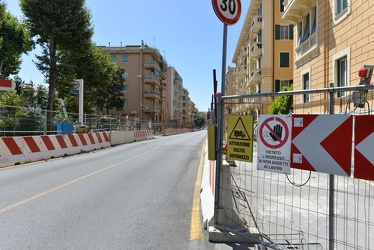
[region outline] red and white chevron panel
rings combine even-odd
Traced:
[[[153,139],[154,137],[153,130],[136,130],[138,131],[134,131],[134,137],[135,141],[137,141],[149,139]]]
[[[99,132],[101,133],[85,134],[57,135],[34,136],[16,137],[6,137],[0,138],[0,167],[9,166],[18,163],[23,163],[35,161],[79,153],[81,152],[90,151],[111,146],[109,140],[108,134],[105,132]]]

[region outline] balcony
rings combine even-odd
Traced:
[[[239,74],[245,76],[247,73],[247,66],[245,65],[243,65],[239,67]]]
[[[159,85],[160,83],[160,79],[159,81],[160,77],[159,76],[152,74],[149,76],[144,76],[143,81],[145,82],[143,83],[154,84]]]
[[[260,42],[254,42],[252,46],[251,45],[250,58],[253,59],[259,58],[262,54],[262,43]]]
[[[161,107],[159,106],[145,106],[143,109],[144,112],[149,113],[159,113],[161,109]]]
[[[259,32],[262,28],[262,16],[255,16],[252,21],[251,25],[251,29],[250,33],[254,34],[258,34]]]
[[[250,79],[249,80],[251,84],[257,83],[261,81],[262,77],[261,69],[256,69],[252,71],[250,75]]]
[[[164,79],[168,78],[167,77],[167,73],[166,68],[165,70],[161,70],[160,73],[160,77]]]
[[[160,71],[160,66],[158,65],[159,64],[153,61],[144,61],[143,65],[144,65],[145,68],[150,69],[157,69],[155,70]]]
[[[243,46],[240,51],[240,55],[239,56],[243,58],[245,58],[249,55],[248,54],[247,46]]]
[[[298,46],[295,50],[296,54],[295,55],[295,63],[297,67],[299,67],[318,56],[319,52],[318,43],[318,34],[319,33],[315,32],[307,39]]]
[[[145,98],[156,99],[160,99],[160,93],[159,93],[155,91],[144,91],[143,93],[143,97]]]
[[[284,3],[284,13],[282,17],[283,19],[296,23],[300,21],[303,17],[305,13],[313,7],[316,6],[316,0],[284,0],[283,5]]]

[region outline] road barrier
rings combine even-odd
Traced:
[[[116,145],[155,138],[152,130],[140,130],[136,131],[120,131],[102,132],[79,134],[57,135],[26,136],[20,137],[0,137],[0,168],[9,166],[43,160],[86,152],[104,148]]]
[[[150,139],[154,139],[155,138],[153,132],[153,130],[136,130],[138,131],[134,131],[134,140],[137,141]]]
[[[16,137],[4,137],[0,138],[0,167],[4,167],[13,165],[48,159],[85,152],[91,151],[104,148],[111,146],[109,139],[108,132],[97,132],[99,133],[85,134],[55,135],[32,136]]]

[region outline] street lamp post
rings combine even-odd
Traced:
[[[141,95],[140,91],[141,91],[140,85],[141,83],[141,79],[142,75],[138,74],[140,75],[137,75],[138,81],[138,99],[137,104],[138,102],[137,106],[138,106],[137,110],[139,111],[137,113],[138,117],[138,121],[140,127],[140,113],[141,109],[139,105],[140,105],[141,101],[140,99]]]

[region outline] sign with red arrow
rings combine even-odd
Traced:
[[[352,134],[352,126],[353,128],[352,116],[342,115],[293,115],[292,120],[291,163],[291,167],[304,170],[314,171],[337,175],[350,176],[351,170],[351,156]]]
[[[355,116],[355,134],[354,157],[354,177],[357,178],[369,180],[374,180],[374,156],[373,152],[374,144],[374,116],[370,115],[363,116]]]

